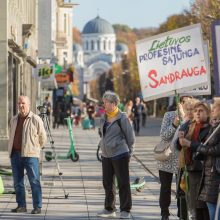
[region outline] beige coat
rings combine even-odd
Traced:
[[[43,123],[42,119],[37,115],[30,111],[27,117],[24,122],[23,127],[22,139],[21,154],[24,157],[40,157],[40,149],[43,148],[43,147],[47,140],[47,137],[45,129]],[[11,156],[16,128],[17,127],[18,115],[16,115],[11,119],[10,123],[9,140],[8,149],[9,157]]]

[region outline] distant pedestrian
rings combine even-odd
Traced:
[[[133,123],[134,117],[134,115],[132,111],[133,103],[133,102],[134,101],[130,100],[126,103],[125,108],[125,112],[126,112],[129,119],[131,123]]]
[[[142,127],[145,127],[146,125],[147,117],[148,113],[148,109],[146,104],[142,99],[141,103],[142,107]]]
[[[91,101],[87,107],[87,114],[89,118],[92,128],[93,129],[95,129],[95,108],[92,102]]]
[[[30,102],[28,96],[20,96],[18,99],[18,109],[19,113],[11,119],[10,126],[10,132],[8,149],[11,162],[14,184],[15,192],[16,196],[17,208],[10,210],[13,212],[19,213],[22,212],[27,212],[26,205],[25,191],[24,180],[24,169],[26,170],[27,174],[30,184],[32,192],[33,208],[31,214],[37,214],[41,213],[42,201],[42,193],[40,181],[39,163],[40,151],[46,142],[46,131],[45,131],[42,119],[37,115],[30,111]]]
[[[99,217],[103,217],[107,218],[116,217],[116,208],[115,204],[116,198],[116,190],[114,182],[115,178],[116,179],[119,191],[120,205],[120,218],[125,219],[130,218],[130,211],[132,207],[132,202],[130,185],[129,166],[130,158],[133,152],[135,138],[133,130],[130,122],[126,114],[121,112],[117,106],[119,102],[119,98],[118,95],[110,91],[106,91],[103,96],[103,101],[106,112],[104,118],[101,119],[100,128],[101,139],[98,146],[101,146],[102,154],[102,162],[103,184],[105,191],[105,201],[104,210],[96,215]]]
[[[140,102],[140,97],[136,97],[135,102],[132,108],[132,111],[134,115],[133,125],[134,125],[135,134],[138,135],[139,135],[140,128],[140,124],[142,115],[143,107],[141,103]]]
[[[51,103],[49,99],[49,96],[46,96],[45,99],[44,103],[43,104],[43,105],[46,109],[46,113],[48,117],[49,123],[50,125],[50,119],[51,121],[50,117],[51,119]]]

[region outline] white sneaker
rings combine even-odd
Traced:
[[[105,209],[102,210],[102,211],[97,214],[97,217],[109,218],[113,218],[116,217],[116,212],[114,211],[109,211]]]
[[[130,212],[122,211],[120,213],[120,219],[130,219],[131,217],[131,216]]]

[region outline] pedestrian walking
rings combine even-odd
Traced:
[[[133,123],[134,115],[132,111],[133,103],[133,102],[134,101],[130,100],[126,103],[125,108],[125,112],[126,112],[129,119],[131,123]]]
[[[95,129],[95,108],[92,102],[89,102],[89,105],[87,107],[87,114],[89,118],[92,129]]]
[[[49,125],[50,125],[51,117],[51,109],[52,111],[51,107],[51,103],[49,99],[49,95],[45,97],[45,101],[44,101],[43,105],[46,109],[46,113],[49,121]]]
[[[105,199],[104,210],[97,214],[97,216],[102,217],[111,218],[116,216],[116,190],[115,186],[114,179],[116,179],[119,191],[120,205],[120,218],[125,219],[129,219],[132,206],[132,201],[130,185],[129,166],[130,158],[133,152],[135,139],[134,132],[126,113],[121,112],[117,106],[119,102],[119,98],[118,95],[111,91],[106,91],[102,98],[106,112],[104,116],[100,122],[100,129],[101,139],[98,146],[101,146],[102,154],[102,165],[103,185],[105,192]]]
[[[138,135],[139,135],[140,128],[140,124],[142,115],[143,107],[141,103],[140,102],[140,97],[136,97],[135,102],[132,108],[132,111],[134,115],[133,125],[134,125],[135,134]]]
[[[146,125],[147,118],[148,114],[148,109],[146,104],[142,99],[141,103],[142,107],[142,127],[145,127]]]
[[[16,197],[17,207],[10,211],[18,213],[23,212],[27,212],[26,206],[26,202],[24,180],[24,168],[26,171],[27,175],[31,188],[32,193],[33,209],[31,214],[37,214],[41,213],[42,203],[42,193],[40,181],[39,163],[40,151],[46,142],[46,131],[45,131],[42,119],[37,115],[30,111],[30,99],[26,96],[20,96],[18,99],[18,109],[19,113],[11,119],[10,124],[9,141],[8,150],[11,161],[14,185]]]

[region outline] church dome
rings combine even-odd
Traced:
[[[114,30],[112,26],[109,22],[104,19],[103,19],[98,16],[97,17],[86,23],[86,24],[83,29],[82,34],[114,34]]]

